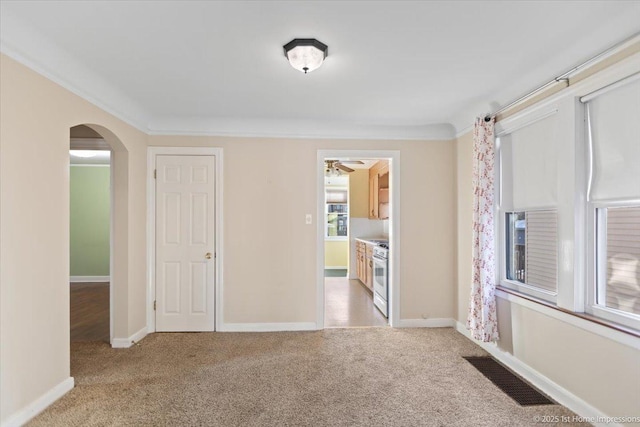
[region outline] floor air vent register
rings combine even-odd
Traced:
[[[490,357],[463,357],[505,393],[521,406],[548,405],[556,404],[506,368]]]

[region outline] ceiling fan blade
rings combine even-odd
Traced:
[[[335,164],[335,167],[341,170],[349,173],[354,171],[354,169],[352,169],[340,163],[336,163],[338,164]]]
[[[344,160],[339,162],[342,164],[358,164],[362,165],[365,163],[359,160]]]

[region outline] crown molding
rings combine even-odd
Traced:
[[[53,43],[33,28],[6,10],[3,10],[0,22],[2,29],[0,36],[0,52],[66,89],[85,100],[141,131],[146,132],[148,117],[144,109],[116,87],[88,68],[65,50]]]
[[[472,125],[470,125],[466,127],[461,129],[456,132],[455,137],[456,139],[461,137],[473,131],[474,126]]]
[[[149,135],[227,136],[232,137],[289,138],[308,139],[360,139],[383,140],[452,140],[455,136],[454,127],[447,123],[416,126],[399,126],[352,123],[337,121],[294,120],[252,119],[226,118],[187,118],[167,118],[151,122],[149,128]]]

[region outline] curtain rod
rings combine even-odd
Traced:
[[[608,55],[612,52],[640,35],[640,31],[600,53],[580,64],[574,67],[537,88],[520,97],[492,113],[487,114],[484,119],[487,122],[501,113],[542,91],[546,89],[550,86],[563,81],[569,85],[569,76],[573,74],[577,71],[599,60],[603,57]]]

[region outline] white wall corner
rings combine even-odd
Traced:
[[[432,328],[455,327],[455,320],[452,318],[430,318],[426,319],[400,319],[397,328]]]
[[[2,423],[2,427],[16,427],[24,425],[69,391],[74,388],[74,377],[69,377],[46,392],[37,399],[16,413],[9,417],[6,421]]]
[[[456,322],[455,328],[460,333],[475,343],[486,351],[498,361],[519,375],[531,384],[536,387],[549,396],[554,400],[583,418],[596,420],[611,418],[596,408],[529,366],[513,355],[498,348],[497,344],[480,342],[472,338],[470,332],[463,323]],[[600,422],[591,423],[596,426],[618,426],[621,424]]]
[[[128,348],[132,346],[143,339],[148,333],[147,328],[146,326],[127,338],[113,338],[112,342],[111,344],[112,348]]]
[[[318,329],[315,322],[288,322],[286,323],[222,323],[218,329],[219,332],[269,332],[292,331],[310,331]]]

